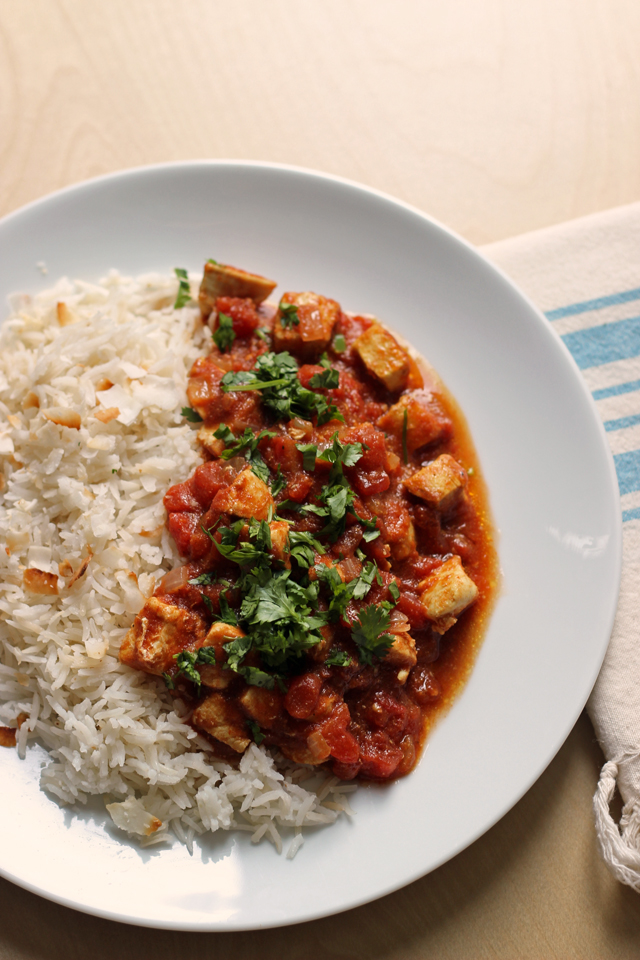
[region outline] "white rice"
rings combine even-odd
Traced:
[[[293,828],[288,857],[294,856],[303,841],[301,828],[333,823],[342,812],[351,813],[345,794],[354,789],[327,778],[310,791],[299,784],[315,772],[295,767],[252,744],[236,768],[213,759],[208,743],[189,726],[185,703],[171,699],[162,682],[118,663],[122,637],[163,574],[180,561],[166,527],[162,497],[169,485],[186,479],[200,461],[192,429],[181,416],[189,367],[205,348],[208,333],[193,305],[174,311],[177,280],[157,275],[126,279],[113,271],[99,285],[64,279],[42,295],[13,297],[13,312],[0,329],[0,722],[15,727],[20,714],[28,715],[17,733],[17,749],[23,758],[30,741],[46,746],[50,759],[41,774],[41,786],[63,804],[85,803],[89,796],[103,795],[115,824],[150,844],[175,836],[191,850],[195,836],[211,830],[247,830],[255,843],[265,837],[282,850],[281,827]],[[33,593],[24,583],[26,569],[42,571],[58,589],[57,595]],[[95,414],[116,408],[118,417],[104,423]]]

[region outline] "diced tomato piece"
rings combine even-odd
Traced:
[[[361,442],[363,449],[363,454],[359,461],[353,467],[347,468],[345,472],[352,486],[363,496],[367,496],[382,492],[390,486],[390,479],[386,469],[387,457],[386,440],[384,434],[370,423],[361,423],[353,427],[344,433],[341,439],[342,444]]]
[[[198,514],[189,512],[171,512],[168,518],[168,528],[170,533],[174,539],[179,552],[184,556],[188,554],[192,535],[197,528],[199,516]]]
[[[304,473],[298,473],[290,480],[285,490],[285,497],[294,501],[300,503],[306,500],[308,494],[312,487],[314,482],[312,477]]]
[[[224,468],[219,461],[209,461],[197,467],[193,477],[193,493],[201,507],[208,508],[217,492],[224,486],[228,485],[224,475]]]
[[[331,749],[331,756],[343,763],[355,763],[359,756],[359,745],[354,736],[346,729],[351,719],[347,705],[342,701],[334,707],[329,719],[321,726],[322,734]]]
[[[373,779],[387,779],[394,774],[403,757],[402,748],[392,743],[387,734],[382,731],[367,732],[360,741],[360,757],[362,765],[360,771],[364,776]]]
[[[216,306],[218,313],[223,313],[231,317],[236,338],[250,337],[260,324],[260,320],[254,301],[249,298],[225,297],[217,297]]]
[[[285,707],[291,716],[297,719],[306,719],[314,712],[319,698],[322,681],[321,677],[314,673],[307,673],[293,679],[289,686],[284,702]]]
[[[194,493],[192,478],[182,483],[170,487],[162,501],[168,513],[177,512],[201,512],[201,507],[199,502]]]
[[[353,735],[347,731],[333,731],[329,734],[323,729],[322,733],[331,750],[331,756],[342,763],[356,763],[360,755],[360,749],[357,741]]]
[[[429,624],[425,610],[418,596],[407,592],[402,592],[398,601],[397,608],[407,616],[413,629],[425,629]]]

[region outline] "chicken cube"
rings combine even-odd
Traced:
[[[196,666],[202,682],[206,687],[217,690],[223,690],[227,688],[234,676],[233,672],[223,666],[227,658],[224,644],[246,635],[238,627],[221,622],[216,622],[210,628],[201,646],[206,647],[213,647],[216,660],[215,664],[204,664]]]
[[[320,731],[313,731],[307,738],[306,742],[293,740],[288,743],[281,744],[280,749],[284,756],[298,764],[315,765],[319,765],[329,758],[332,750]]]
[[[385,657],[385,662],[395,667],[412,668],[417,662],[417,657],[415,641],[406,631],[398,634],[394,634],[394,640]]]
[[[202,645],[206,634],[204,621],[197,614],[179,607],[165,603],[152,596],[145,604],[122,642],[119,658],[122,663],[148,673],[160,676],[174,665],[174,656],[186,649],[195,649]]]
[[[212,694],[199,704],[192,715],[192,723],[199,729],[232,748],[236,752],[243,753],[252,741],[247,735],[247,729],[245,719],[236,705],[225,698],[223,694],[217,692]]]
[[[250,718],[266,729],[270,729],[282,714],[283,708],[283,696],[279,691],[253,686],[248,686],[239,698],[239,702],[246,713]]]
[[[458,556],[452,556],[420,583],[420,599],[427,616],[433,623],[434,630],[442,634],[455,623],[457,618],[476,598],[478,594],[477,586],[466,573]]]
[[[454,508],[464,496],[468,480],[466,472],[460,464],[449,454],[443,454],[435,460],[428,463],[404,482],[404,486],[409,492],[435,506],[440,512],[445,513]]]
[[[256,476],[251,469],[247,468],[237,475],[229,486],[221,489],[216,495],[211,506],[216,510],[239,517],[266,520],[276,504],[266,483]]]
[[[410,518],[406,530],[398,541],[390,543],[391,555],[395,561],[402,561],[414,556],[417,552],[417,541],[415,527]]]
[[[215,457],[219,458],[226,447],[224,441],[213,436],[219,427],[218,423],[211,426],[203,425],[198,431],[196,439],[206,451]]]
[[[400,440],[406,435],[407,452],[411,453],[423,446],[450,435],[452,428],[451,422],[442,409],[436,397],[427,390],[417,390],[406,394],[384,414],[377,421],[377,426]]]
[[[329,345],[335,325],[340,315],[340,307],[337,302],[312,292],[293,293],[289,292],[283,295],[275,318],[273,333],[273,343],[275,352],[287,350],[302,360],[307,362],[316,359]]]
[[[397,342],[393,336],[379,323],[374,323],[354,341],[353,346],[369,372],[383,383],[388,390],[395,391],[405,388],[411,367],[408,354]]]
[[[263,302],[276,287],[276,283],[259,275],[250,273],[241,269],[209,260],[205,265],[198,298],[202,316],[206,320],[214,309],[218,297],[250,298],[257,304]]]

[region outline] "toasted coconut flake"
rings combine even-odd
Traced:
[[[40,401],[37,395],[31,390],[26,396],[24,400],[22,405],[24,410],[32,408],[39,408],[40,404]]]
[[[63,327],[77,322],[78,318],[68,307],[65,302],[58,302],[56,306],[56,312],[59,325]]]
[[[46,573],[36,568],[27,568],[23,574],[23,582],[25,587],[30,593],[45,595],[58,595],[57,575]]]
[[[69,408],[59,407],[52,407],[42,411],[45,418],[61,426],[79,430],[81,423],[81,419],[80,414],[76,411]]]
[[[98,408],[93,414],[96,419],[103,423],[108,423],[112,420],[117,418],[120,414],[120,411],[118,407],[110,407],[108,408]]]
[[[73,573],[67,585],[69,588],[75,584],[86,572],[88,568],[93,555],[91,551],[89,551],[89,555],[83,560],[75,573]]]
[[[29,719],[29,715],[25,712],[20,712],[16,718],[17,728],[20,729],[23,723]]]
[[[58,564],[58,572],[59,576],[66,578],[74,575],[73,567],[68,560],[64,560]]]
[[[96,393],[97,392],[105,391],[109,389],[113,386],[113,382],[107,378],[103,378],[95,384]]]

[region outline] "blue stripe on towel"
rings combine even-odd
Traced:
[[[562,339],[572,354],[579,368],[585,369],[640,355],[640,317],[634,317],[563,335]]]
[[[563,335],[562,339],[572,354],[578,366],[581,370],[640,355],[640,316],[608,323]],[[640,299],[640,288],[630,290],[571,304],[546,312],[545,316],[551,321]],[[614,460],[621,496],[640,490],[640,449],[614,455]],[[593,391],[592,396],[596,400],[640,390],[640,380],[634,380]],[[607,421],[603,424],[608,432],[627,428],[640,422],[640,414]],[[622,522],[640,518],[640,506],[622,511]]]
[[[617,293],[589,300],[568,305],[554,310],[548,311],[545,314],[548,320],[553,321],[564,317],[601,309],[610,306],[640,299],[640,287],[632,290]]]
[[[614,455],[614,461],[616,469],[621,496],[634,492],[640,489],[640,450],[632,451]]]
[[[593,399],[597,401],[603,399],[613,396],[635,391],[640,389],[640,380],[636,380],[623,383],[612,386],[596,390],[592,392]]]
[[[640,414],[636,414],[634,415],[630,415],[616,419],[609,420],[604,422],[605,431],[610,432],[620,430],[640,423]]]

